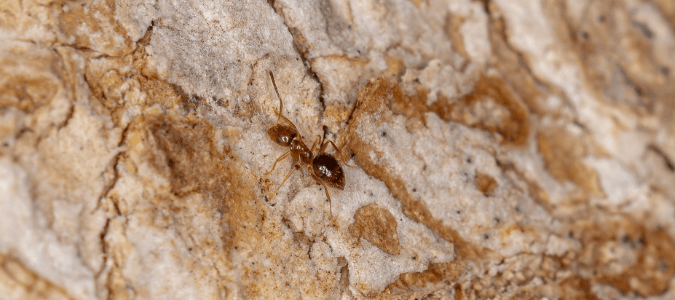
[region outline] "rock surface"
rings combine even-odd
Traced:
[[[430,0],[302,1],[286,0],[214,2],[204,1],[92,1],[6,0],[0,3],[0,268],[0,299],[424,299],[673,299],[675,295],[675,6],[671,1],[506,1]],[[307,146],[327,138],[340,146],[323,149],[344,161],[345,189],[328,188],[331,200],[305,167],[296,172],[273,194],[293,165],[291,157],[280,161],[269,175],[275,160],[287,151],[265,133],[276,123],[279,104],[268,72],[273,72],[283,101],[283,114],[294,123]]]

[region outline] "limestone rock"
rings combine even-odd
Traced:
[[[675,6],[669,1],[478,1],[458,0],[186,1],[152,2],[132,0],[59,2],[6,0],[0,7],[0,299],[580,299],[670,299],[675,297]],[[275,162],[288,150],[271,140],[266,131],[277,123],[279,104],[269,73],[273,72],[283,103],[282,113],[296,127],[301,140],[317,154],[322,149],[340,161],[346,178],[344,189],[321,186],[312,176],[312,168],[304,165],[280,185],[293,166],[291,157]],[[321,147],[329,139],[338,147]]]

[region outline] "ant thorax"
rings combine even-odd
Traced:
[[[298,162],[302,165],[311,165],[313,158],[313,154],[309,148],[297,137],[291,141],[291,155],[294,161]]]

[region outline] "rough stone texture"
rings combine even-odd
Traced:
[[[354,1],[103,1],[2,0],[0,10],[0,299],[486,299],[675,299],[675,6],[671,0],[565,1],[374,0]],[[291,176],[275,195],[271,195],[291,168],[291,158],[283,159],[269,175],[273,162],[288,150],[274,143],[265,132],[276,123],[279,104],[267,72],[273,71],[288,119],[294,123],[308,147],[321,137],[335,141],[347,161],[345,190],[331,189],[333,220],[324,191],[304,169]]]

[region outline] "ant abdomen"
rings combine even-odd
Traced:
[[[345,182],[345,176],[343,171],[339,163],[336,158],[331,155],[327,153],[319,153],[314,159],[312,163],[313,170],[317,177],[330,186],[337,189],[344,190]]]

